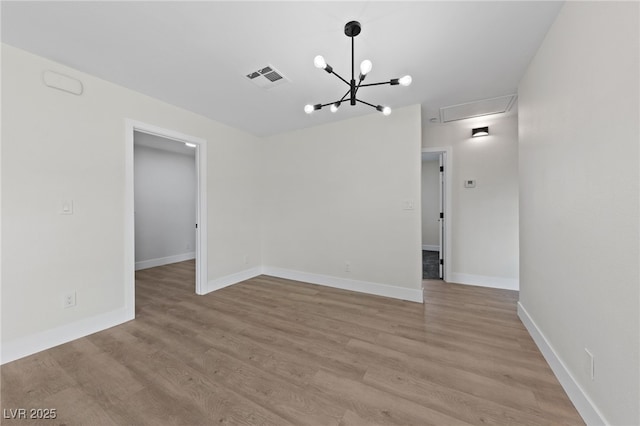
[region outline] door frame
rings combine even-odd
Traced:
[[[188,142],[196,145],[196,179],[197,183],[196,198],[196,219],[197,223],[196,234],[196,274],[195,293],[201,295],[206,293],[208,272],[207,267],[208,252],[207,231],[207,140],[135,120],[125,118],[125,198],[124,202],[125,254],[125,306],[131,315],[135,315],[135,230],[134,207],[134,132],[140,132],[184,143]]]
[[[446,283],[448,277],[451,277],[452,241],[452,198],[453,154],[452,147],[432,147],[428,148],[422,148],[421,155],[421,165],[422,163],[422,153],[433,153],[444,154],[444,194],[440,193],[440,197],[444,197],[444,255],[444,264],[443,279]]]

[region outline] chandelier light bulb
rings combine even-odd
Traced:
[[[403,86],[409,86],[412,82],[412,77],[409,75],[407,75],[399,79],[399,84]]]
[[[330,108],[330,111],[333,113],[337,112],[340,105],[340,104],[341,103],[337,102],[333,104],[332,104]]]
[[[314,106],[310,104],[306,104],[308,105],[305,105],[304,110],[305,113],[310,114],[314,111]]]
[[[372,63],[369,59],[362,61],[362,62],[360,66],[360,71],[362,76],[365,76],[371,71],[372,67]]]
[[[324,69],[326,68],[327,64],[323,56],[319,55],[317,55],[314,59],[314,64],[317,68]]]
[[[391,107],[379,105],[375,107],[375,108],[384,115],[387,116],[391,114]]]

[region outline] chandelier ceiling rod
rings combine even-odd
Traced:
[[[412,80],[411,76],[407,75],[403,77],[375,83],[362,84],[367,74],[371,71],[372,65],[371,61],[365,59],[361,64],[359,78],[357,84],[355,78],[355,68],[354,39],[361,31],[361,26],[359,22],[355,21],[350,21],[345,26],[344,31],[347,36],[351,38],[351,78],[350,82],[346,80],[334,71],[321,55],[314,57],[314,63],[317,68],[323,69],[329,73],[334,75],[348,85],[349,89],[342,98],[336,101],[324,104],[317,104],[313,105],[309,104],[304,107],[304,111],[309,114],[326,106],[331,105],[331,111],[336,112],[344,100],[349,96],[350,105],[356,105],[358,102],[372,107],[386,115],[390,114],[391,110],[388,106],[376,105],[363,101],[356,96],[358,91],[361,87],[365,87],[389,84],[390,85],[399,85],[408,86]]]

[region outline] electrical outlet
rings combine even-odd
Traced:
[[[595,362],[594,355],[586,348],[584,348],[586,354],[585,361],[585,371],[588,377],[593,381],[595,378]]]
[[[76,305],[76,293],[74,292],[69,292],[64,295],[63,300],[63,307],[66,308],[72,307]]]
[[[345,270],[346,272],[350,272],[351,270],[351,264],[348,260],[346,263],[345,261]]]
[[[244,257],[244,263],[246,266],[249,262],[249,257],[250,256],[246,255]]]

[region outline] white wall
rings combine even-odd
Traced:
[[[421,286],[420,175],[421,165],[420,136],[420,106],[396,109],[391,116],[385,117],[378,113],[270,137],[265,142],[263,153],[263,227],[264,261],[267,273],[294,276],[327,284],[368,291],[394,297],[422,300]],[[414,210],[404,210],[404,201],[413,202]],[[345,263],[350,262],[350,272],[346,271]]]
[[[439,246],[439,229],[440,225],[439,218],[440,211],[439,200],[440,195],[439,168],[439,160],[422,161],[422,180],[421,184],[422,200],[422,245],[435,246]]]
[[[520,313],[548,357],[557,361],[555,370],[584,417],[593,424],[604,422],[617,425],[640,424],[640,377],[639,170],[640,62],[639,6],[638,2],[566,2],[519,85],[520,110],[520,228],[521,274]],[[595,380],[588,375],[585,348],[590,350],[595,360]]]
[[[137,144],[140,139],[152,139],[156,136],[136,132],[134,150],[135,236],[135,261],[137,270],[195,258],[196,188],[197,190],[195,155],[187,155]]]
[[[121,315],[124,302],[124,256],[125,118],[131,119],[205,139],[208,146],[208,280],[215,280],[261,265],[258,179],[260,139],[197,115],[9,46],[2,44],[2,361],[26,348],[37,348],[37,341],[55,343],[56,336],[74,336],[91,331],[99,316],[104,327],[127,319]],[[49,69],[80,79],[84,86],[84,94],[77,96],[47,87],[42,83],[42,72]],[[77,307],[62,309],[62,296],[67,291],[77,291]],[[74,199],[74,215],[59,215],[59,202],[64,199]]]
[[[426,148],[452,147],[452,182],[447,182],[451,190],[451,260],[451,274],[447,279],[452,282],[514,289],[518,289],[519,260],[518,255],[518,143],[517,116],[489,116],[442,124],[425,123],[423,127],[422,146]],[[490,136],[471,139],[471,128],[489,125]],[[463,188],[465,179],[476,179],[476,187],[472,189]]]

